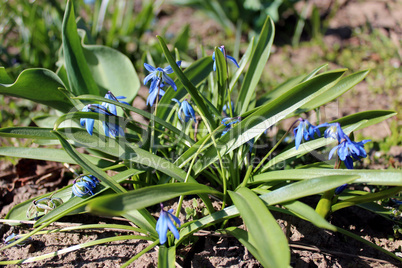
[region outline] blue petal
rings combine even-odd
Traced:
[[[164,73],[162,74],[163,80],[163,81],[170,85],[176,92],[177,88],[177,87],[173,80],[174,79],[172,79]]]
[[[147,70],[150,72],[154,72],[156,69],[156,68],[146,63],[144,63],[144,66],[146,69]]]
[[[176,227],[170,219],[168,219],[167,225],[169,229],[173,234],[176,239],[179,239],[180,237],[179,233]]]
[[[93,129],[95,120],[93,119],[86,119],[86,128],[87,132],[91,135],[93,134]]]
[[[338,149],[339,145],[337,146],[332,149],[331,150],[329,154],[329,160],[330,160],[337,149]]]
[[[181,102],[178,100],[174,98],[170,100],[177,102],[176,103],[180,106],[179,107],[181,106]]]
[[[106,123],[108,122],[103,122],[103,126],[105,135],[106,137],[110,137],[110,135],[109,132],[110,134],[109,125]]]
[[[156,74],[155,73],[151,73],[149,74],[145,77],[143,81],[144,85],[146,85],[149,81],[149,80],[153,79],[151,80],[157,80]]]
[[[335,194],[338,195],[344,191],[344,190],[348,185],[349,184],[344,184],[340,186],[335,189]]]
[[[345,166],[349,169],[353,169],[353,161],[351,157],[347,156],[345,160],[344,159]]]
[[[161,214],[157,222],[156,226],[156,230],[159,236],[160,242],[160,244],[162,244],[166,243],[167,239],[168,223],[169,220],[167,215],[165,211],[161,211]]]
[[[295,143],[296,149],[297,151],[301,143],[302,138],[303,134],[302,136],[302,132],[298,127],[297,132],[295,138]],[[300,128],[300,125],[299,126]]]
[[[240,67],[237,62],[234,58],[228,55],[226,55],[226,58],[233,62],[238,68]]]

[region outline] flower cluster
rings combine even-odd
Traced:
[[[325,123],[318,126],[314,126],[307,120],[299,118],[300,123],[294,131],[295,139],[295,145],[297,150],[301,142],[302,138],[305,140],[314,139],[314,134],[316,134],[319,138],[321,135],[319,128],[326,127],[326,129],[324,133],[324,137],[334,139],[338,141],[338,145],[331,150],[329,154],[329,159],[331,159],[336,150],[339,157],[345,164],[348,169],[353,169],[353,160],[358,160],[361,158],[365,158],[367,155],[364,149],[364,144],[371,140],[364,140],[360,142],[355,142],[350,139],[344,132],[341,127],[339,123]]]
[[[93,191],[100,182],[95,176],[91,175],[87,176],[84,176],[74,180],[72,188],[72,192],[75,196],[82,197],[86,195],[93,195]]]
[[[167,211],[164,210],[163,205],[162,203],[160,204],[161,208],[161,213],[156,225],[156,230],[158,233],[160,241],[160,245],[166,243],[167,239],[167,233],[168,229],[172,232],[175,238],[178,239],[180,238],[179,232],[174,224],[174,221],[180,228],[180,221],[176,216],[172,214],[173,210],[174,209],[171,209]]]
[[[147,99],[147,106],[148,104],[152,107],[155,103],[157,97],[161,98],[166,92],[162,89],[166,84],[170,85],[176,92],[177,87],[174,81],[167,75],[173,73],[173,69],[170,65],[163,69],[159,67],[156,68],[144,62],[144,66],[150,73],[144,78],[143,82],[145,86],[150,80],[151,82],[149,90],[149,95]],[[182,61],[177,61],[176,64],[180,67]]]
[[[195,112],[193,108],[190,103],[186,99],[182,102],[176,99],[172,99],[172,101],[174,101],[179,105],[178,118],[182,121],[186,122],[187,123],[191,118],[193,119],[196,124],[197,122],[197,118],[196,120]],[[184,120],[182,117],[184,114]]]
[[[225,128],[221,135],[222,136],[226,134],[235,124],[240,122],[240,117],[230,118],[231,117],[226,117],[222,119],[221,124],[225,125]]]
[[[314,134],[316,133],[320,138],[321,134],[318,127],[317,126],[313,126],[308,120],[300,118],[299,121],[300,122],[298,126],[294,129],[295,141],[296,150],[298,150],[298,149],[303,138],[304,138],[305,141],[311,140],[309,139],[314,139]]]
[[[226,50],[225,50],[224,46],[220,46],[219,49],[224,55],[225,57],[225,59],[229,60],[237,66],[238,69],[239,67],[239,66],[235,58],[233,58],[233,57],[226,54]],[[216,59],[215,52],[213,52],[212,58],[214,62],[213,65],[213,70],[216,71]]]
[[[117,116],[116,105],[104,102],[101,105],[97,104],[90,104],[85,106],[82,110],[84,112],[93,112],[105,115],[112,116]],[[109,122],[103,121],[103,128],[106,136],[109,137],[124,136],[124,130],[117,124]],[[88,133],[91,135],[93,134],[93,130],[95,119],[87,118],[81,118],[80,121],[81,126],[85,126]],[[105,98],[112,100],[118,101],[125,104],[129,103],[122,101],[117,100],[126,98],[122,96],[115,97],[110,91],[105,95]]]

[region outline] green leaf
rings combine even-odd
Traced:
[[[129,211],[145,208],[157,204],[183,195],[204,194],[221,195],[221,193],[210,187],[196,183],[175,183],[173,184],[167,184],[151,186],[132,191],[122,194],[117,194],[95,198],[88,206],[89,211],[111,215],[121,215]]]
[[[50,128],[27,127],[26,127],[9,127],[5,128],[1,128],[0,131],[0,136],[5,137],[25,138],[32,139],[51,139],[49,140],[57,139],[51,132],[52,129]]]
[[[215,54],[216,72],[218,89],[218,93],[217,96],[213,96],[218,98],[218,103],[217,107],[218,111],[221,111],[224,104],[224,99],[225,101],[227,93],[226,91],[228,75],[227,70],[228,72],[226,59],[223,54],[218,47],[215,47]]]
[[[333,122],[337,122],[341,124],[341,126],[345,126],[350,125],[356,122],[363,122],[354,130],[359,130],[378,123],[383,121],[397,114],[395,111],[387,110],[371,110],[369,111],[365,111],[349,115],[333,121]]]
[[[82,44],[83,52],[91,74],[97,85],[102,96],[108,92],[106,91],[111,91],[116,96],[123,96],[127,98],[124,101],[131,103],[140,88],[141,84],[133,65],[128,57],[116,50],[105,46],[97,45],[88,45],[84,44],[84,39],[83,37]]]
[[[262,106],[253,113],[237,124],[226,134],[217,141],[217,147],[209,148],[204,155],[202,161],[198,161],[194,166],[194,170],[196,174],[200,172],[212,163],[217,160],[217,148],[222,156],[227,154],[253,138],[259,135],[271,126],[275,124],[315,97],[321,94],[333,86],[345,72],[340,70],[320,75],[305,82],[297,86],[278,98],[274,101]]]
[[[288,267],[290,264],[290,252],[286,237],[274,218],[262,200],[248,188],[240,188],[235,192],[229,191],[229,194],[238,210],[251,236],[252,240],[248,240],[255,248],[258,252],[259,260],[264,267]]]
[[[292,202],[283,203],[282,206],[285,206],[284,207],[292,212],[300,218],[308,221],[320,228],[328,229],[329,230],[336,231],[336,227],[327,221],[312,208],[302,202],[298,201],[290,201]]]
[[[301,83],[304,77],[303,75],[299,75],[299,76],[294,77],[287,80],[274,88],[263,95],[257,100],[256,105],[258,107],[276,99],[286,92],[290,90],[296,86],[297,85]]]
[[[289,115],[289,117],[299,114],[302,112],[306,112],[323,105],[333,100],[343,94],[350,89],[360,82],[366,77],[370,70],[366,70],[364,71],[356,72],[342,79],[335,85],[329,90],[313,99],[301,107],[298,111],[293,114]]]
[[[393,187],[389,189],[374,193],[368,193],[362,196],[355,197],[347,199],[348,200],[341,201],[333,205],[331,210],[334,212],[340,209],[341,209],[359,204],[367,203],[384,199],[391,197],[398,193],[402,191],[402,187],[400,186],[398,187]],[[401,173],[401,182],[402,180],[402,171]]]
[[[356,180],[360,176],[352,175],[335,175],[331,176],[324,176],[305,180],[296,182],[282,187],[266,194],[261,195],[260,198],[270,205],[276,204],[289,201],[296,200],[302,197],[318,194],[337,187],[341,185],[349,183]]]
[[[20,74],[14,83],[12,82],[5,71],[4,67],[0,67],[0,93],[5,95],[23,98],[52,107],[63,112],[69,112],[74,106],[70,100],[57,88],[61,87],[65,87],[63,83],[56,74],[46,69],[27,69],[20,73]]]
[[[0,155],[7,156],[22,158],[43,160],[48,161],[52,161],[64,163],[77,164],[77,162],[66,153],[66,151],[60,149],[42,148],[35,148],[13,147],[0,147]],[[102,168],[107,167],[114,163],[104,159],[102,159],[89,155],[85,155],[86,159],[95,165]]]
[[[100,93],[89,68],[83,50],[77,30],[77,26],[75,20],[74,10],[72,1],[69,0],[67,3],[62,25],[62,31],[63,49],[65,65],[71,92],[76,95],[87,94],[99,95]]]
[[[246,74],[238,96],[236,105],[235,105],[237,114],[241,114],[245,113],[248,109],[249,104],[251,100],[252,95],[255,94],[255,89],[257,85],[260,81],[261,76],[266,64],[270,54],[270,50],[273,42],[275,31],[275,27],[273,22],[271,18],[267,17],[264,24],[259,37],[253,54],[251,60],[249,68]]]
[[[342,176],[338,177],[334,176],[325,177],[319,178],[306,184],[298,184],[294,183],[263,195],[259,196],[262,200],[272,206],[282,203],[289,204],[289,201],[292,201],[302,197],[323,192],[349,182],[357,178],[354,176]],[[220,211],[216,212],[201,219],[182,226],[180,233],[180,239],[176,243],[177,245],[181,243],[192,233],[200,229],[221,221],[233,218],[239,215],[239,212],[235,206],[230,206]],[[310,211],[299,215],[307,219],[308,219]],[[269,209],[274,210],[274,206]]]
[[[166,45],[162,37],[158,36],[157,37],[161,46],[166,58],[170,65],[173,69],[178,78],[191,96],[192,97],[192,101],[196,104],[199,110],[202,114],[207,119],[210,124],[215,125],[215,121],[211,114],[208,110],[201,95],[195,87],[182,71],[177,65],[174,59]]]
[[[175,263],[176,257],[176,248],[175,246],[169,247],[163,245],[159,247],[158,258],[158,267],[161,268],[174,268],[176,267]]]
[[[353,183],[366,183],[370,185],[381,185],[398,186],[402,186],[402,170],[379,170],[335,169],[322,169],[318,168],[316,169],[306,169],[284,170],[273,171],[264,173],[254,176],[252,183],[261,183],[269,181],[280,180],[308,180],[308,179],[326,176],[342,175],[345,176],[360,176]]]

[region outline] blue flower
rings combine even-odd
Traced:
[[[159,87],[162,87],[162,83],[166,83],[170,85],[176,92],[177,88],[177,87],[173,80],[167,75],[173,73],[173,68],[169,65],[168,67],[161,69],[163,68],[158,67],[156,68],[146,63],[144,63],[144,67],[150,72],[144,79],[144,85],[145,85],[151,80],[152,80],[150,88],[150,93],[157,88],[159,83]],[[181,65],[181,61],[177,61],[176,63],[179,67]]]
[[[149,91],[149,95],[147,99],[147,106],[148,104],[152,107],[155,103],[157,97],[159,92],[159,97],[158,99],[162,98],[162,97],[165,93],[165,91],[161,88],[165,85],[162,83],[161,82],[160,86],[159,90],[157,86],[154,86],[154,84],[157,84],[160,79],[156,79],[151,82],[151,86]]]
[[[329,159],[331,159],[335,151],[339,151],[337,153],[339,157],[345,164],[348,169],[353,169],[353,159],[358,160],[361,158],[363,158],[367,157],[366,151],[364,149],[364,144],[370,141],[371,140],[364,140],[360,142],[357,142],[351,141],[349,137],[345,135],[344,139],[340,142],[340,144],[335,147],[330,151],[329,155]]]
[[[348,185],[349,184],[344,184],[336,188],[334,193],[336,194],[334,195],[338,195],[340,194],[345,190]]]
[[[112,136],[115,137],[121,135],[119,136],[124,136],[124,132],[122,128],[116,124],[109,122],[107,122],[103,121],[103,126],[105,134],[108,137]],[[85,106],[82,110],[84,112],[93,112],[97,113],[111,116],[115,116],[115,114],[111,113],[107,108],[102,105],[96,104],[90,104]],[[95,119],[87,118],[82,118],[80,119],[80,123],[83,127],[85,125],[88,133],[91,135],[93,134],[93,130],[94,124]]]
[[[343,131],[339,123],[325,123],[320,125],[319,124],[318,128],[324,127],[328,127],[327,128],[324,133],[324,137],[327,138],[331,138],[337,140],[340,142],[347,136]]]
[[[115,97],[112,93],[113,92],[108,91],[104,98],[111,100],[118,101],[125,104],[130,105],[127,102],[123,101],[119,101],[119,99],[123,99],[127,98],[123,96],[119,96]],[[111,113],[115,115],[117,115],[116,106],[114,104],[106,103],[108,102],[103,102],[102,105],[103,106]]]
[[[164,244],[167,240],[167,233],[168,229],[172,232],[175,238],[178,239],[180,238],[179,232],[174,224],[174,221],[180,228],[180,221],[177,217],[172,214],[173,210],[173,209],[166,211],[163,208],[163,204],[160,204],[161,208],[161,213],[156,225],[156,230],[158,233],[160,241],[160,244]]]
[[[318,137],[322,136],[319,130],[319,127],[315,126],[312,125],[308,120],[300,118],[299,121],[300,122],[298,126],[294,129],[295,143],[296,149],[297,151],[299,147],[303,138],[306,142],[310,139],[314,139],[314,134],[317,134]]]
[[[93,191],[100,182],[95,176],[91,175],[87,176],[84,176],[74,180],[72,188],[72,192],[75,196],[82,197],[88,194],[93,196]]]
[[[175,101],[179,106],[178,116],[181,121],[183,121],[182,114],[184,114],[184,120],[186,123],[192,118],[196,124],[197,122],[194,109],[193,108],[189,102],[186,99],[182,102],[181,102],[176,99],[172,99],[172,101]]]
[[[232,127],[235,124],[240,122],[240,117],[231,118],[229,117],[225,117],[227,118],[223,118],[221,122],[224,126],[225,124],[225,128],[222,133],[221,136],[225,135]]]
[[[226,49],[225,51],[224,46],[220,46],[219,49],[222,52],[226,59],[229,59],[231,61],[239,68],[239,66],[236,60],[232,57],[226,54]],[[214,62],[213,66],[213,70],[216,71],[216,65],[215,56],[215,52],[213,52],[212,58]]]

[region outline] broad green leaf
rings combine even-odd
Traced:
[[[0,155],[7,156],[22,158],[43,160],[48,161],[52,161],[64,163],[77,164],[77,162],[67,154],[64,150],[60,149],[42,148],[35,148],[13,147],[0,147]],[[107,167],[113,164],[113,162],[88,155],[85,155],[88,161],[89,161],[95,165],[102,168]]]
[[[274,100],[279,97],[283,94],[290,90],[298,84],[299,84],[308,80],[312,78],[321,70],[327,66],[327,64],[325,64],[318,67],[308,74],[306,75],[301,75],[291,78],[274,88],[273,90],[269,91],[259,98],[256,103],[257,106],[260,106]]]
[[[371,110],[369,111],[365,111],[349,115],[333,121],[333,122],[337,122],[341,124],[341,126],[345,126],[350,125],[356,122],[364,122],[358,126],[355,130],[359,130],[378,123],[383,121],[397,114],[395,111],[389,110]]]
[[[63,112],[69,112],[74,106],[70,100],[57,88],[65,86],[56,74],[46,69],[29,69],[22,71],[14,83],[10,79],[3,77],[8,77],[4,67],[0,67],[0,93],[5,95],[23,98],[52,107]]]
[[[258,252],[259,260],[264,267],[288,267],[290,263],[290,252],[286,237],[274,218],[262,200],[248,188],[240,188],[235,192],[229,191],[229,194],[238,210],[251,236],[253,245]]]
[[[331,176],[324,176],[301,181],[296,182],[282,187],[266,194],[261,195],[260,198],[264,201],[269,205],[277,204],[279,203],[296,200],[302,197],[318,194],[337,187],[341,185],[349,183],[356,180],[360,176],[352,175],[333,175]]]
[[[290,90],[300,83],[301,83],[304,77],[303,75],[301,75],[291,78],[280,84],[273,89],[269,91],[263,95],[257,100],[256,105],[258,107],[276,99],[286,92]],[[256,107],[255,110],[257,109]]]
[[[34,139],[57,139],[51,132],[52,129],[50,128],[27,127],[26,127],[9,127],[5,128],[1,128],[0,131],[0,136],[7,137],[23,138]]]
[[[182,71],[177,65],[174,59],[166,45],[166,44],[163,39],[159,36],[157,36],[157,37],[164,52],[166,58],[170,65],[173,69],[178,78],[191,96],[192,97],[192,101],[196,104],[199,110],[205,118],[207,118],[208,122],[214,126],[215,125],[215,121],[211,114],[208,110],[201,95],[195,87]]]
[[[201,161],[197,161],[194,167],[196,174],[200,172],[212,163],[217,160],[217,148],[222,156],[227,154],[253,138],[259,135],[268,128],[280,121],[288,115],[315,97],[321,94],[333,86],[343,74],[344,71],[336,71],[323,74],[309,80],[297,86],[272,102],[262,106],[256,111],[237,124],[226,134],[217,141],[217,147],[209,148],[204,155]]]
[[[304,82],[312,78],[321,70],[328,66],[328,64],[324,64],[320,66],[315,69],[305,76],[301,82]]]
[[[162,172],[180,181],[184,181],[186,179],[187,173],[183,170],[177,167],[176,165],[165,159],[140,148],[139,147],[128,142],[122,137],[115,139],[106,137],[103,135],[95,133],[91,136],[84,130],[78,130],[72,133],[70,129],[58,129],[59,133],[63,136],[63,139],[68,139],[84,147],[95,149],[100,151],[104,151],[113,156],[118,157],[122,160],[126,160],[130,162],[153,168]],[[195,181],[190,175],[189,177],[189,182]]]
[[[289,117],[299,114],[302,112],[306,112],[323,105],[335,99],[353,87],[360,82],[366,77],[370,70],[366,70],[364,71],[356,72],[342,79],[335,85],[329,90],[313,99],[301,107],[298,111],[293,114],[289,115]]]
[[[89,210],[94,212],[107,214],[110,215],[121,215],[129,211],[145,208],[183,195],[204,194],[221,195],[221,193],[210,187],[196,183],[176,183],[172,184],[167,184],[151,186],[132,191],[122,194],[116,194],[97,198],[90,202],[88,206]]]
[[[375,193],[368,193],[362,196],[353,197],[343,201],[341,201],[333,205],[331,210],[334,212],[340,209],[359,204],[367,203],[384,199],[391,197],[398,193],[402,191],[402,186],[398,186],[400,187],[393,187],[389,189],[380,191]],[[402,179],[402,171],[401,173],[401,181]]]
[[[75,19],[74,10],[72,1],[69,0],[67,3],[63,20],[62,29],[63,50],[64,56],[64,61],[71,92],[76,95],[87,94],[99,95],[100,93],[89,68],[83,50],[79,36],[77,32],[77,27]]]
[[[289,202],[305,196],[321,193],[339,186],[345,183],[347,183],[357,178],[357,176],[329,176],[327,177],[318,178],[305,184],[298,184],[294,183],[263,195],[259,196],[262,200],[272,206],[282,203],[289,204]],[[175,243],[177,244],[181,243],[186,239],[188,235],[200,229],[221,221],[233,218],[240,214],[235,205],[228,207],[223,210],[216,212],[201,219],[182,226],[180,233],[180,239]],[[307,219],[310,217],[308,212],[300,215]],[[275,207],[270,207],[271,210],[275,210]]]
[[[90,45],[84,44],[84,38],[82,41],[82,49],[91,74],[97,85],[102,96],[108,92],[106,91],[111,91],[116,96],[123,96],[127,98],[124,101],[131,103],[136,95],[140,87],[140,81],[132,63],[128,57],[116,50],[105,46],[97,45]]]
[[[245,113],[248,109],[251,98],[254,93],[255,95],[255,89],[257,85],[260,81],[260,78],[264,69],[270,54],[270,50],[273,42],[275,31],[274,23],[271,18],[267,17],[264,24],[259,37],[252,56],[249,68],[246,74],[240,90],[236,105],[235,106],[237,114],[241,114]]]
[[[257,183],[261,183],[269,181],[280,180],[308,180],[314,178],[325,176],[343,175],[344,176],[348,175],[353,176],[360,176],[353,183],[366,183],[370,185],[381,185],[398,186],[402,186],[402,170],[379,170],[335,169],[325,169],[315,168],[313,169],[306,169],[284,170],[273,171],[260,174],[253,177],[252,184]]]
[[[167,247],[164,245],[163,245],[159,247],[158,258],[158,267],[161,268],[174,268],[176,267],[175,263],[176,259],[176,246],[168,247]]]
[[[132,163],[153,168],[160,171],[165,174],[180,181],[185,181],[187,177],[187,182],[197,182],[192,176],[187,176],[187,174],[184,170],[167,160],[142,149],[137,146],[130,143],[125,140],[124,137],[114,139],[105,137],[105,136],[95,133],[91,136],[84,130],[77,129],[73,134],[71,129],[59,129],[59,133],[58,137],[60,141],[67,139],[75,143],[85,147],[107,152],[107,154],[114,156]],[[74,160],[84,168],[91,172],[91,174],[99,176],[99,171],[96,166],[90,167],[81,159],[73,158],[78,156],[70,144],[64,141],[62,144],[65,150],[69,149],[68,151]],[[200,197],[204,202],[209,210],[213,211],[211,202],[206,195],[200,195]],[[92,168],[89,170],[86,168]]]
[[[228,71],[227,67],[227,63],[226,59],[223,54],[217,46],[215,49],[216,76],[217,78],[218,93],[217,96],[213,96],[217,98],[218,98],[217,105],[218,103],[217,107],[218,111],[221,111],[224,104],[224,100],[226,99],[227,93],[226,89],[227,87]]]
[[[283,206],[290,211],[302,219],[306,220],[310,222],[316,226],[320,228],[328,229],[329,230],[336,231],[336,227],[327,221],[321,216],[311,207],[299,201],[290,201],[292,202],[283,203],[282,206]]]

